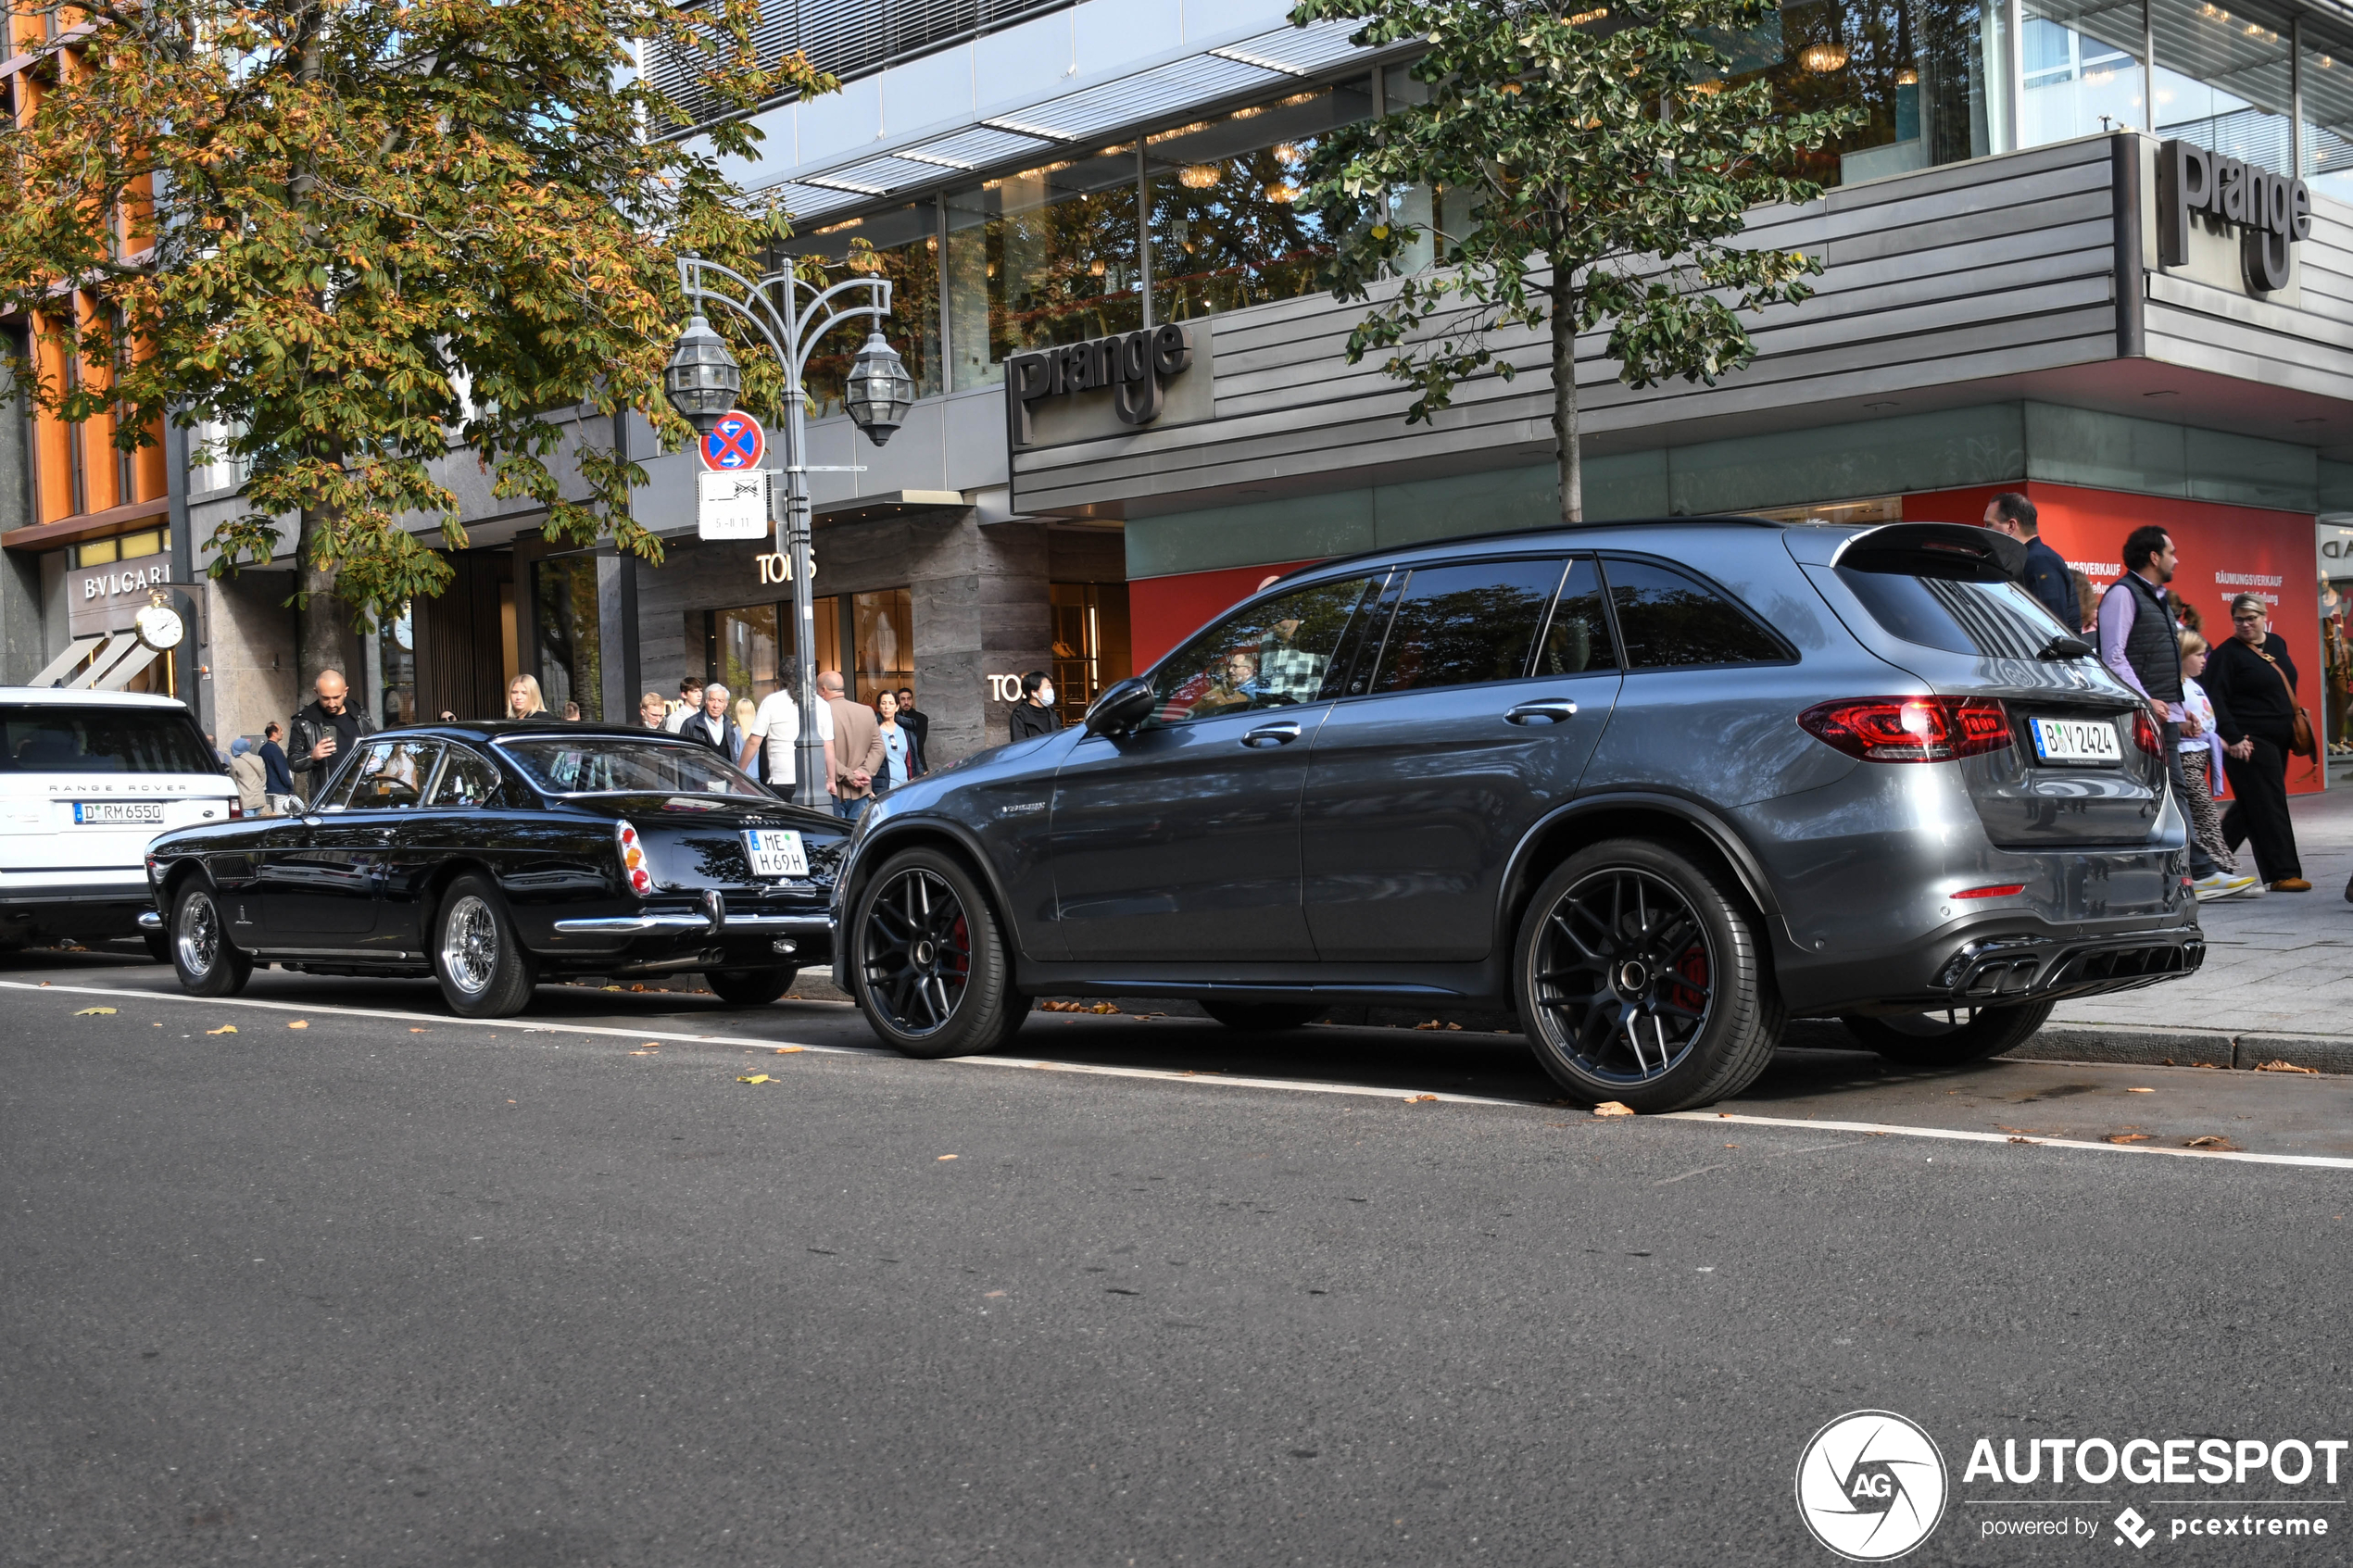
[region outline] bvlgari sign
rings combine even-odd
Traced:
[[[1164,405],[1163,380],[1184,372],[1190,361],[1190,350],[1183,331],[1172,322],[1158,327],[1012,357],[1005,362],[1010,439],[1015,447],[1036,444],[1032,409],[1047,399],[1109,388],[1113,410],[1123,424],[1147,425],[1160,417]]]
[[[2159,256],[2166,267],[2188,264],[2193,222],[2237,229],[2240,234],[2242,272],[2248,291],[2264,295],[2287,287],[2291,278],[2291,244],[2309,237],[2312,197],[2305,181],[2275,174],[2259,166],[2177,139],[2162,144],[2158,162]]]

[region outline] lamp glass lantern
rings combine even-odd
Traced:
[[[914,383],[900,357],[877,331],[873,331],[849,370],[846,382],[844,402],[849,416],[877,446],[884,445],[904,420],[914,399]]]
[[[697,314],[683,333],[664,371],[665,391],[671,405],[700,433],[708,435],[735,407],[744,383],[739,364],[702,315]]]

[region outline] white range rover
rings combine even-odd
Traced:
[[[139,919],[154,908],[144,856],[150,840],[168,830],[237,816],[236,791],[184,703],[160,696],[0,686],[0,952],[62,936],[83,940],[145,935],[158,958],[164,957],[162,936]]]

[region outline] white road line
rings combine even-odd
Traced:
[[[741,1047],[772,1052],[799,1041],[506,1019],[467,1019],[449,1014],[242,998],[198,997],[177,992],[0,981],[0,988],[217,1006],[245,1007],[290,1012],[376,1018],[433,1025],[558,1035],[581,1035]],[[2353,1171],[2353,1158],[2179,1148],[2153,1144],[2127,1145],[1889,1123],[1768,1117],[1730,1111],[1687,1110],[1641,1120],[1778,1127],[2123,1154],[2154,1154],[2189,1159]],[[1153,1069],[995,1057],[943,1058],[942,1065],[990,1067],[1337,1096],[1546,1110],[1561,1109],[1539,1101],[1323,1082],[1245,1076],[1213,1071]],[[804,1044],[800,1048],[810,1053],[898,1059],[888,1049]]]
[[[2123,1154],[2154,1154],[2208,1160],[2221,1160],[2353,1171],[2353,1158],[2195,1149],[2157,1145],[2117,1145],[2100,1141],[2079,1140],[1882,1123],[1768,1117],[1712,1110],[1689,1110],[1671,1113],[1655,1119],[1701,1122],[1712,1124],[1756,1125],[1910,1136],[1956,1141],[2027,1146]]]

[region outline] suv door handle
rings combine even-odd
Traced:
[[[1575,701],[1564,698],[1531,699],[1513,707],[1504,716],[1507,721],[1519,725],[1563,722],[1578,714],[1578,706]]]
[[[1296,721],[1285,721],[1263,725],[1246,734],[1241,742],[1244,746],[1259,748],[1285,745],[1298,738],[1302,732],[1300,724]]]

